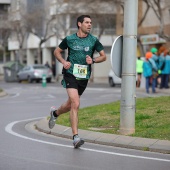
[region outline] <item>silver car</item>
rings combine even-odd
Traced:
[[[26,66],[21,70],[18,72],[17,76],[18,82],[21,82],[22,80],[26,80],[30,83],[34,82],[32,81],[40,82],[42,80],[43,76],[45,76],[47,81],[47,82],[51,82],[52,77],[52,73],[51,69],[41,64],[37,64],[33,65],[30,65]]]

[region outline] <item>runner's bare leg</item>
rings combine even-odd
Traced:
[[[78,93],[77,89],[72,88],[68,88],[67,91],[71,105],[70,114],[70,119],[72,130],[73,135],[78,134],[78,111],[80,103],[80,97]]]

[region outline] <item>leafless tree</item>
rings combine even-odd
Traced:
[[[3,61],[5,62],[7,52],[8,40],[10,33],[10,28],[9,23],[7,19],[7,15],[5,14],[1,14],[0,17],[1,17],[0,32],[0,48],[3,52]]]
[[[160,37],[164,38],[168,41],[170,41],[170,35],[166,34],[165,35],[164,28],[165,24],[164,22],[163,11],[164,11],[170,8],[170,4],[165,6],[164,4],[162,7],[162,3],[166,1],[164,0],[147,0],[149,1],[144,0],[147,2],[145,2],[153,11],[160,23],[160,26],[158,31],[156,32],[158,33]]]
[[[170,41],[170,34],[165,34],[164,29],[165,25],[164,21],[164,17],[163,12],[168,9],[170,8],[170,4],[165,6],[166,5],[162,5],[163,1],[165,4],[165,0],[139,0],[142,1],[146,6],[146,8],[143,8],[141,9],[145,11],[142,11],[142,16],[140,16],[140,18],[138,22],[138,28],[141,27],[146,18],[149,17],[148,14],[151,9],[157,18],[160,24],[159,23],[158,29],[156,33],[160,35],[159,36],[167,40],[168,41]],[[122,0],[117,0],[116,3],[122,7],[123,10],[124,8],[124,4]],[[138,36],[138,44],[142,50],[142,45],[140,41],[140,33]]]
[[[21,4],[21,9],[17,11],[15,11],[15,12],[10,9],[8,15],[9,23],[11,31],[10,30],[10,35],[9,39],[12,40],[13,40],[18,42],[18,50],[17,48],[15,52],[16,58],[16,59],[20,61],[22,64],[23,60],[22,62],[22,56],[24,55],[23,51],[24,45],[25,40],[27,39],[28,35],[25,24],[25,5],[21,3],[20,6]]]
[[[39,40],[38,51],[38,63],[41,63],[41,57],[42,49],[41,47],[43,43],[44,43],[52,37],[56,35],[55,34],[51,29],[51,24],[53,20],[54,22],[55,16],[49,16],[49,11],[47,11],[44,7],[40,6],[36,6],[36,8],[33,8],[31,12],[32,13],[27,13],[26,17],[25,15],[25,20],[26,20],[25,24],[27,31],[28,32],[38,37],[40,41]]]
[[[121,6],[122,12],[124,9],[124,0],[104,0],[106,1],[98,0],[85,0],[87,1],[80,0],[77,3],[77,0],[57,0],[55,6],[56,4],[55,12],[53,15],[49,15],[49,11],[46,10],[49,8],[43,8],[40,6],[35,8],[29,13],[21,13],[21,18],[20,22],[13,22],[12,25],[13,30],[15,33],[17,38],[20,45],[20,49],[24,48],[23,47],[24,40],[28,35],[28,33],[32,33],[40,39],[38,51],[38,56],[39,64],[41,61],[41,48],[42,44],[52,37],[57,35],[57,39],[61,39],[70,33],[70,26],[67,22],[67,15],[75,18],[79,15],[84,13],[90,15],[94,18],[93,22],[94,27],[92,31],[96,34],[97,33],[98,38],[100,38],[102,34],[106,31],[106,24],[110,28],[114,28],[116,24],[115,14],[116,12],[115,10],[117,6]],[[138,23],[138,27],[140,27],[144,21],[147,16],[149,9],[153,9],[160,22],[160,28],[158,32],[163,37],[169,38],[164,34],[163,27],[163,20],[161,4],[161,0],[142,0],[146,5],[146,9],[143,13],[143,15]],[[95,29],[96,27],[98,31],[96,32]]]
[[[148,14],[149,10],[152,10],[155,15],[157,18],[160,24],[159,24],[157,32],[154,33],[156,33],[161,37],[168,41],[170,41],[170,34],[165,34],[164,29],[165,25],[164,22],[164,18],[163,11],[164,11],[170,7],[170,6],[165,6],[163,7],[161,3],[166,1],[164,0],[140,0],[143,1],[145,3],[146,7],[145,11],[143,11],[143,14],[141,18],[138,23],[138,26],[139,28],[148,16],[149,18]],[[140,35],[138,35],[138,44],[140,47],[143,52],[143,50],[142,45],[140,41]]]
[[[163,11],[165,11],[165,10],[170,8],[170,2],[169,5],[162,5],[162,3],[167,3],[166,0],[138,0],[144,2],[146,6],[146,7],[143,12],[143,14],[138,22],[138,26],[139,28],[148,16],[149,9],[150,10],[152,9],[155,15],[159,21],[160,23],[160,25],[159,25],[157,33],[161,36],[160,37],[164,38],[169,41],[170,40],[170,36],[164,33],[164,25],[165,27],[164,18]],[[116,4],[121,6],[122,9],[124,9],[124,1],[122,0],[115,0],[115,2]]]
[[[108,0],[104,1],[98,0],[85,0],[87,1],[80,0],[77,3],[77,0],[64,0],[64,2],[63,4],[63,0],[59,0],[57,1],[56,14],[56,20],[57,20],[56,24],[53,25],[57,31],[55,31],[59,33],[57,35],[60,37],[62,35],[66,36],[69,32],[70,27],[66,25],[68,24],[65,22],[67,14],[70,14],[71,18],[75,18],[76,19],[79,15],[84,14],[88,14],[92,17],[93,21],[93,26],[92,33],[93,33],[100,39],[101,36],[107,28],[108,27],[112,29],[114,29],[113,28],[115,24],[115,17],[114,13],[115,5],[114,1],[117,1],[115,0]],[[60,33],[62,32],[58,30],[62,30],[63,34]],[[113,15],[110,15],[110,13],[113,13]],[[71,23],[72,26],[75,23]],[[75,19],[74,22],[76,22]],[[58,19],[61,18],[63,19]],[[61,11],[62,9],[62,13]]]

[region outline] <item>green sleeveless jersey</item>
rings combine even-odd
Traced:
[[[81,67],[85,74],[84,74],[85,76],[81,78],[89,79],[91,74],[91,65],[88,65],[86,62],[86,55],[88,55],[92,57],[93,59],[93,55],[94,51],[100,52],[100,51],[104,49],[103,46],[96,37],[90,34],[87,35],[89,36],[82,38],[78,37],[76,33],[74,34],[73,34],[64,38],[62,42],[59,44],[59,48],[60,48],[63,50],[68,49],[68,53],[67,62],[68,60],[71,64],[71,66],[68,70],[64,69],[63,70],[63,74],[65,73],[69,73],[75,75],[74,73],[77,71],[76,67]],[[85,68],[85,72],[84,70]]]

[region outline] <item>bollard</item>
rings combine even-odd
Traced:
[[[46,76],[47,75],[43,74],[42,79],[42,87],[46,87]]]

